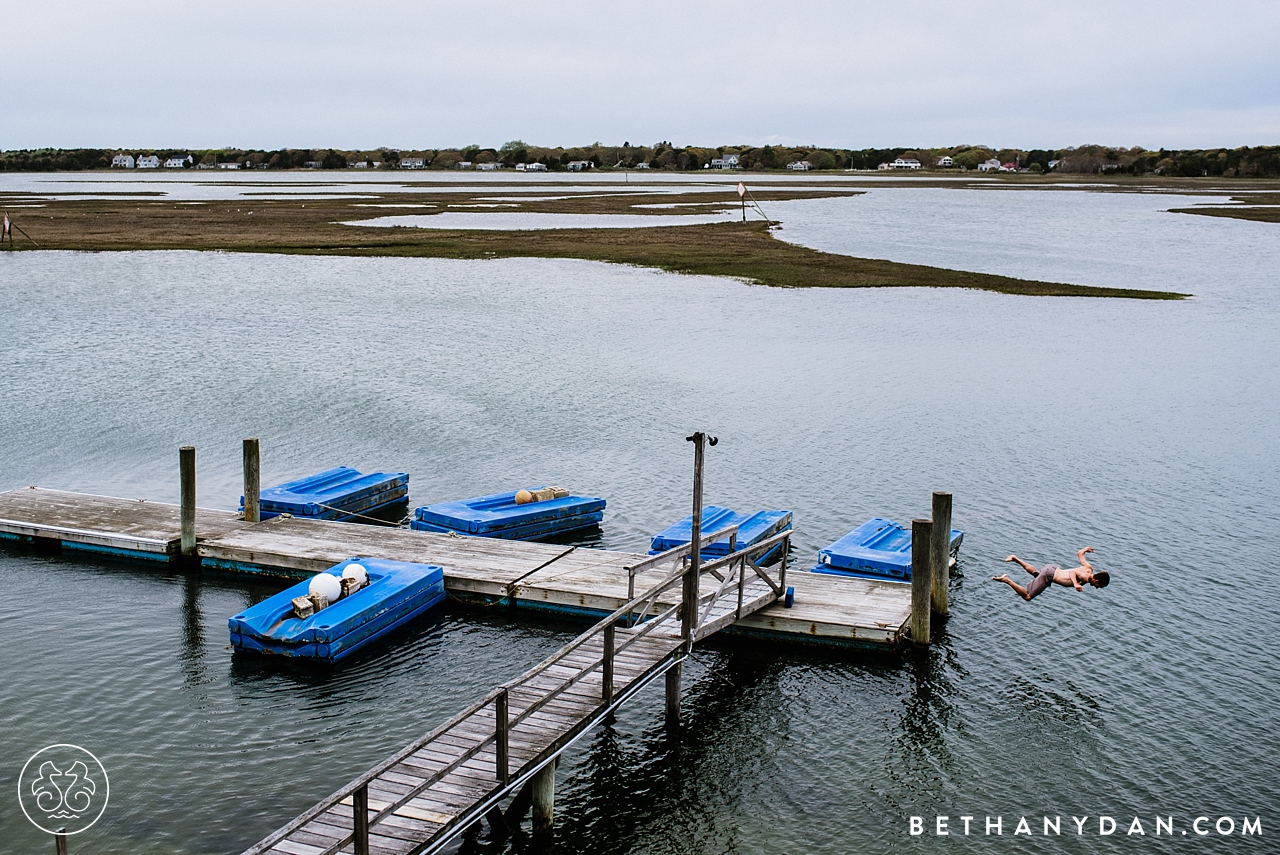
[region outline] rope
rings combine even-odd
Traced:
[[[323,503],[317,502],[316,504],[323,508],[341,513],[348,517],[356,517],[373,521],[387,527],[398,527],[403,528],[407,526],[411,520],[411,516],[407,514],[397,523],[391,524],[387,520],[359,513],[346,511],[345,509],[327,505]]]

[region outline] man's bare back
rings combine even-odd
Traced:
[[[1011,555],[1004,561],[1017,563],[1034,577],[1025,588],[1014,581],[1006,574],[992,577],[993,581],[1003,582],[1013,589],[1022,599],[1029,601],[1041,593],[1051,584],[1055,583],[1064,587],[1070,587],[1083,592],[1083,586],[1087,584],[1097,588],[1105,587],[1109,582],[1109,574],[1105,571],[1096,571],[1085,556],[1095,550],[1089,545],[1077,551],[1079,566],[1067,570],[1053,564],[1048,564],[1041,568],[1037,568],[1015,555]]]

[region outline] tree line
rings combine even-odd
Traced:
[[[512,169],[521,164],[542,164],[548,171],[564,171],[572,164],[590,164],[590,168],[689,171],[709,168],[714,160],[737,156],[740,169],[759,171],[786,169],[789,164],[807,163],[809,170],[874,170],[897,159],[916,159],[924,170],[970,170],[992,160],[1034,173],[1115,174],[1157,174],[1178,177],[1280,177],[1280,146],[1174,150],[1151,150],[1090,145],[1054,150],[1000,148],[968,145],[939,148],[844,149],[813,146],[679,146],[665,140],[651,145],[593,145],[574,147],[539,147],[515,139],[495,148],[474,145],[458,148],[406,150],[383,148],[368,150],[311,149],[252,150],[230,149],[186,150],[58,149],[0,151],[0,171],[46,172],[109,169],[116,154],[159,156],[162,162],[171,157],[191,157],[191,166],[216,167],[220,164],[237,164],[240,168],[285,169],[344,169],[348,168],[395,169],[410,163],[438,171],[490,164]],[[939,165],[944,157],[952,159],[949,168]]]

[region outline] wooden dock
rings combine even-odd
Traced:
[[[196,554],[207,570],[301,579],[351,557],[375,557],[442,565],[449,596],[462,601],[512,604],[518,607],[598,619],[626,604],[630,591],[642,590],[659,580],[653,567],[638,571],[633,588],[627,567],[644,567],[648,555],[485,538],[467,538],[396,528],[280,517],[248,524],[236,512],[196,509]],[[0,538],[144,560],[177,561],[180,557],[179,505],[24,487],[0,494]],[[910,585],[814,574],[803,571],[788,573],[788,584],[796,589],[793,608],[774,603],[737,621],[728,631],[794,642],[896,648],[905,638],[911,610]]]
[[[400,854],[436,852],[483,817],[499,833],[518,823],[532,806],[535,836],[551,830],[555,761],[565,749],[656,677],[667,674],[668,721],[678,716],[679,666],[694,644],[780,598],[786,581],[784,560],[767,571],[750,560],[778,544],[786,546],[791,533],[787,530],[744,551],[704,564],[686,561],[689,545],[643,561],[638,568],[646,579],[657,574],[659,581],[535,667],[493,691],[443,725],[371,769],[248,850],[244,855],[332,855],[339,852]],[[724,533],[718,532],[699,539],[705,546]],[[503,811],[499,803],[513,795],[511,806]]]

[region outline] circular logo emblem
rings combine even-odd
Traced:
[[[81,747],[69,744],[55,744],[40,750],[27,761],[19,777],[19,802],[26,816],[35,826],[48,833],[76,834],[89,828],[100,818],[108,803],[109,785],[106,770],[93,754]]]

